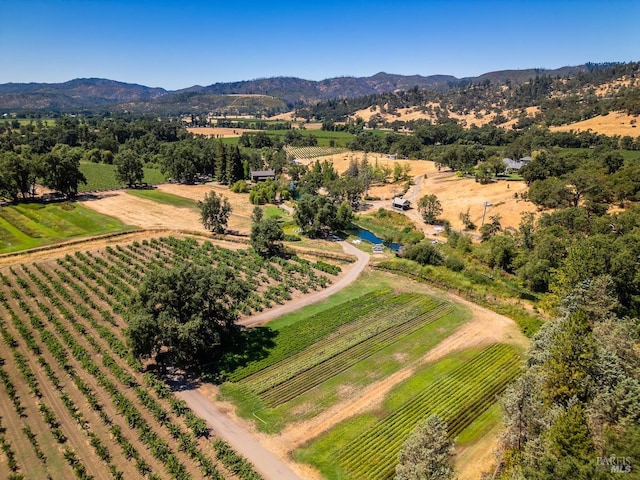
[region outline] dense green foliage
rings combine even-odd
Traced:
[[[418,210],[426,223],[433,224],[435,223],[438,217],[443,211],[441,202],[439,200],[434,194],[427,194],[419,199],[418,204]]]
[[[262,256],[268,257],[283,254],[283,246],[282,242],[284,238],[284,233],[278,221],[275,217],[265,217],[260,207],[255,207],[252,216],[252,223],[250,237],[251,245],[256,252]]]
[[[231,207],[228,199],[221,194],[219,195],[212,191],[213,192],[206,193],[204,199],[198,202],[198,206],[200,211],[201,222],[206,229],[216,233],[224,233],[226,230],[228,219],[231,213]]]
[[[326,197],[318,195],[304,194],[298,201],[295,208],[294,219],[299,226],[301,233],[312,238],[316,238],[331,232],[345,229],[350,223],[353,215],[350,205],[344,201],[338,206],[330,199]]]
[[[245,300],[248,294],[248,286],[239,279],[231,269],[220,267],[213,269],[186,263],[170,269],[152,270],[146,274],[137,292],[130,313],[127,333],[134,356],[143,358],[158,357],[160,353],[169,357],[172,363],[182,367],[215,362],[238,334],[235,311],[239,303]]]
[[[447,480],[455,477],[451,461],[453,446],[447,432],[447,425],[437,415],[433,415],[417,425],[405,442],[400,452],[394,480],[413,480],[417,479],[432,480]]]
[[[602,276],[577,282],[562,302],[560,318],[545,324],[534,340],[525,373],[511,386],[503,399],[507,429],[504,439],[503,478],[567,479],[580,478],[590,479],[611,478],[612,465],[598,459],[614,458],[613,466],[633,467],[638,449],[629,441],[636,434],[640,419],[640,355],[633,345],[638,343],[640,330],[637,318],[619,317],[615,314],[618,304],[610,276]]]

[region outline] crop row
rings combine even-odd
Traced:
[[[448,313],[450,309],[449,305],[442,304],[429,312],[420,315],[366,339],[357,344],[306,370],[286,381],[263,393],[261,397],[269,407],[275,407],[283,404],[304,393],[346,370],[422,327],[437,320]]]
[[[331,155],[342,152],[344,150],[334,147],[313,146],[311,147],[286,147],[287,154],[295,158],[304,159],[309,159],[324,156]]]
[[[19,303],[24,314],[30,317],[34,326],[41,326],[41,339],[51,350],[52,356],[65,362],[69,352],[88,373],[96,377],[99,386],[112,396],[115,407],[131,426],[138,429],[140,440],[144,442],[143,438],[158,445],[152,452],[152,456],[161,457],[171,475],[175,478],[189,478],[175,455],[165,448],[149,424],[145,425],[138,414],[123,411],[134,404],[131,400],[118,392],[132,388],[137,397],[138,404],[143,405],[160,424],[164,422],[179,447],[200,464],[204,476],[216,475],[214,463],[199,450],[193,436],[175,427],[175,423],[157,401],[136,383],[135,378],[122,367],[118,359],[128,358],[126,347],[114,328],[121,321],[115,321],[108,309],[97,304],[94,300],[95,291],[85,289],[79,280],[70,278],[64,272],[48,270],[37,264],[35,268],[42,279],[26,266],[22,268],[31,282],[28,282],[14,271],[14,280],[28,298],[51,300],[63,319],[70,324],[95,351],[107,369],[123,385],[116,387],[89,358],[96,354],[90,354],[77,343],[73,343],[73,335],[64,330],[53,311],[39,300],[36,304],[46,317],[45,322],[33,312],[14,287],[10,289],[11,294]],[[230,471],[234,471],[244,462],[242,478],[258,478],[248,463],[228,448],[220,448],[219,459],[231,466]],[[181,410],[186,416],[186,422],[196,437],[208,430],[203,421],[191,413],[186,407]],[[111,436],[131,454],[131,445],[116,424],[111,426]],[[118,357],[114,359],[92,336],[96,332]],[[95,403],[96,393],[88,391],[86,396],[87,402],[102,412],[104,407]],[[143,466],[139,470],[141,474],[154,476],[142,458],[134,459]],[[52,336],[46,322],[51,322],[60,337]],[[67,373],[75,371],[66,363],[59,365]],[[100,302],[105,302],[113,298],[106,294],[101,296]],[[6,276],[2,279],[3,285],[12,287]],[[56,338],[62,339],[68,346],[62,348]],[[78,317],[88,323],[86,327],[77,321]],[[40,365],[53,371],[44,360]],[[89,265],[84,258],[76,264]],[[90,439],[93,443],[104,449],[96,440]],[[96,274],[94,269],[94,278],[104,278]],[[134,453],[129,458],[140,456]],[[105,424],[113,422],[107,418]],[[128,277],[120,274],[119,279]],[[74,385],[79,377],[75,376]],[[65,304],[71,306],[72,312]]]
[[[83,480],[92,478],[83,462],[77,457],[74,450],[67,443],[68,439],[63,430],[57,415],[44,398],[39,381],[30,366],[26,358],[18,349],[19,344],[5,328],[4,321],[0,325],[3,341],[12,352],[14,363],[30,392],[36,399],[37,409],[40,413],[43,421],[48,427],[51,434],[59,444],[64,446],[64,457],[72,468],[76,477]],[[91,444],[101,459],[108,464],[114,478],[120,478],[121,473],[110,461],[110,457],[103,443],[95,433],[88,429],[83,417],[69,396],[61,397],[64,405],[74,419],[89,438]],[[2,378],[7,392],[12,399],[21,417],[27,417],[26,409],[22,406],[18,409],[19,400],[16,394],[16,389],[8,380],[8,375],[3,370]],[[46,463],[46,457],[30,427],[26,424],[22,431],[28,438],[37,457],[42,463]]]
[[[363,433],[343,451],[337,453],[338,463],[343,470],[348,473],[350,478],[367,479],[379,479],[392,478],[396,460],[403,443],[418,422],[429,415],[438,414],[448,422],[450,436],[455,437],[484,411],[495,402],[495,398],[520,369],[516,353],[511,347],[504,345],[492,345],[483,350],[463,365],[436,380]]]
[[[396,341],[400,337],[429,322],[437,319],[449,310],[440,305],[440,307],[429,300],[414,299],[405,306],[401,306],[396,309],[380,310],[373,319],[365,318],[348,325],[356,328],[340,330],[297,354],[290,359],[285,360],[245,380],[254,393],[261,393],[274,388],[288,381],[298,382],[298,376],[314,369],[317,375],[322,371],[323,378],[338,365],[345,365],[345,369]]]
[[[51,325],[62,340],[62,345],[55,350],[59,360],[65,361],[65,372],[71,368],[67,360],[69,353],[79,364],[81,368],[97,381],[98,385],[111,396],[112,401],[117,411],[127,422],[130,428],[137,430],[140,441],[147,446],[153,456],[164,464],[167,471],[173,478],[191,478],[188,474],[184,465],[166,443],[147,422],[136,406],[124,392],[136,382],[130,374],[125,372],[100,348],[98,344],[88,332],[53,292],[49,291],[50,296],[39,296],[52,302],[56,309],[62,316],[96,351],[98,355],[103,357],[103,362],[107,368],[116,379],[116,384],[93,360],[94,354],[90,353],[76,338],[73,333],[69,332],[61,321],[57,319],[55,313],[41,301],[37,302],[37,306],[44,315],[45,321],[39,318],[23,300],[18,301],[23,313],[31,317],[33,325],[40,330],[41,335],[48,333],[47,324]],[[142,460],[137,468],[142,473],[150,475],[151,471],[147,463]],[[56,343],[58,338],[47,335],[50,343]]]
[[[251,390],[256,393],[260,393],[280,383],[313,366],[318,364],[351,347],[389,328],[409,320],[433,307],[431,300],[423,296],[405,293],[392,297],[386,302],[378,304],[378,309],[360,317],[342,326],[337,330],[322,338],[303,350],[288,357],[242,380],[242,383],[251,385]]]
[[[295,323],[279,329],[276,339],[276,344],[267,357],[257,361],[252,362],[228,375],[228,380],[236,382],[267,368],[295,355],[319,341],[326,338],[333,332],[341,327],[368,315],[374,314],[379,308],[392,303],[395,295],[391,289],[384,288],[373,291],[358,298],[347,301]]]

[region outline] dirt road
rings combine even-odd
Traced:
[[[339,242],[346,254],[351,254],[356,256],[357,260],[347,273],[330,286],[326,288],[283,305],[239,321],[239,323],[245,326],[254,326],[259,325],[308,305],[315,303],[326,298],[342,289],[355,281],[368,263],[370,256],[366,253],[362,251],[345,241]]]
[[[213,402],[197,389],[186,386],[175,393],[185,401],[194,412],[206,421],[219,437],[230,443],[234,450],[249,460],[257,471],[267,480],[297,480],[301,479],[282,459],[262,446],[256,439],[254,435],[239,422],[235,421],[219,410]],[[355,281],[368,263],[369,255],[346,242],[339,242],[346,253],[351,254],[357,257],[357,261],[344,276],[327,288],[312,294],[300,298],[289,303],[243,320],[238,322],[246,326],[258,325],[280,316],[324,299]]]
[[[186,402],[196,415],[205,420],[216,433],[216,435],[228,442],[234,450],[248,459],[253,465],[256,471],[267,480],[302,480],[284,462],[271,452],[264,448],[251,434],[235,423],[227,416],[218,410],[210,400],[196,389],[190,389],[186,389],[176,392],[177,396]]]

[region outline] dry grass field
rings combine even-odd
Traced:
[[[459,217],[460,212],[466,212],[468,207],[473,222],[479,227],[481,223],[485,202],[491,203],[486,212],[486,219],[499,213],[503,228],[518,228],[522,212],[536,212],[536,207],[531,203],[523,201],[518,197],[528,189],[523,181],[501,181],[482,186],[471,178],[458,177],[455,172],[443,170],[439,173],[434,162],[422,160],[388,160],[385,155],[368,153],[367,159],[371,165],[387,166],[393,168],[394,163],[411,165],[410,175],[414,178],[422,176],[418,181],[418,188],[413,205],[425,194],[435,194],[442,203],[443,211],[441,217],[450,221],[453,228],[461,230],[462,226]],[[370,196],[380,198],[380,202],[374,202],[375,207],[390,207],[390,201],[402,188],[403,184],[387,184],[372,187],[369,191]],[[320,158],[331,160],[339,173],[345,171],[352,159],[363,160],[364,152],[349,152]],[[422,224],[417,210],[413,209],[406,212],[417,223]],[[404,198],[413,197],[414,190],[412,186]],[[429,234],[433,231],[433,227],[424,227]]]
[[[585,131],[590,130],[598,134],[627,136],[636,137],[640,136],[640,128],[638,124],[640,120],[640,116],[634,116],[619,112],[613,112],[606,115],[597,116],[583,121],[561,126],[550,127],[550,131]]]
[[[97,211],[117,218],[127,225],[132,225],[144,228],[157,228],[177,230],[200,231],[205,232],[197,208],[186,208],[163,204],[150,200],[136,197],[123,191],[111,191],[95,195],[95,199],[84,202],[84,205]],[[253,207],[249,202],[247,195],[235,194],[227,188],[213,184],[197,185],[163,184],[158,187],[159,191],[198,201],[203,199],[206,193],[213,192],[226,196],[230,201],[232,208],[232,213],[229,219],[228,228],[243,233],[249,233],[251,224],[250,218]]]
[[[235,128],[217,127],[189,127],[187,131],[194,134],[217,138],[226,138],[239,137],[245,132],[252,132],[256,130]]]

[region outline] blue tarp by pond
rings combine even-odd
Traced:
[[[371,232],[365,229],[360,228],[357,235],[361,239],[371,243],[375,245],[383,244],[383,240],[375,235]],[[390,247],[391,251],[396,251],[401,248],[401,244],[397,243],[392,243]]]

